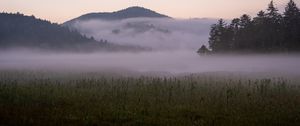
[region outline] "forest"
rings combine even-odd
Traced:
[[[232,53],[237,52],[264,53],[283,52],[287,53],[292,52],[300,52],[300,13],[299,9],[293,0],[288,1],[290,2],[285,6],[285,10],[282,15],[275,5],[273,0],[269,4],[267,9],[264,12],[263,10],[259,11],[256,17],[252,18],[248,14],[244,14],[239,18],[234,18],[231,23],[227,24],[224,19],[220,19],[217,23],[212,25],[209,35],[210,35],[208,43],[209,45],[208,49],[204,44],[198,51],[198,53],[204,53],[208,52],[215,53],[222,53],[227,52]]]

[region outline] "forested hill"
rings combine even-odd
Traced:
[[[293,0],[290,0],[286,6],[285,10],[283,14],[279,13],[277,8],[274,6],[274,2],[271,1],[266,11],[260,11],[256,17],[252,18],[248,15],[245,14],[238,18],[233,19],[230,24],[226,24],[221,18],[217,24],[212,25],[210,33],[209,41],[209,45],[210,51],[214,53],[233,52],[261,52],[265,53],[274,52],[300,52],[300,13],[299,9]],[[203,45],[198,51],[199,53],[208,52],[208,49]]]
[[[161,14],[160,14],[154,11],[142,7],[134,6],[135,7],[130,7],[119,11],[113,12],[107,12],[91,13],[85,14],[77,18],[72,19],[72,20],[65,22],[64,25],[69,25],[77,21],[94,20],[119,20],[131,18],[142,18],[140,17],[149,18],[171,18],[165,15]]]
[[[51,23],[48,21],[37,19],[33,16],[27,16],[18,13],[16,14],[0,13],[0,46],[2,49],[20,47],[31,48],[54,49],[74,49],[74,50],[82,48],[82,50],[85,46],[97,44],[102,45],[106,43],[99,43],[92,38],[88,38],[75,31],[71,31],[67,28],[61,27],[60,25]]]
[[[111,44],[106,41],[97,41],[92,38],[93,37],[89,38],[80,34],[79,32],[70,30],[57,24],[44,20],[38,19],[33,16],[26,16],[22,14],[18,13],[14,14],[8,13],[0,13],[0,49],[23,48],[27,48],[51,50],[72,51],[99,51],[104,50],[108,51],[123,50],[139,50],[139,48],[137,47],[126,46],[122,46]]]

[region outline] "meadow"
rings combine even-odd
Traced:
[[[209,74],[194,74],[162,77],[139,75],[141,76],[116,76],[97,73],[61,73],[41,71],[8,71],[2,70],[0,73],[0,125],[95,125],[106,125],[110,126],[119,125],[139,125],[186,126],[300,126],[300,79],[289,79],[282,77],[256,77],[223,75],[215,76],[213,73]]]

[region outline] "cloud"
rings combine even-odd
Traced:
[[[177,19],[157,18],[133,18],[129,19],[114,21],[95,20],[81,21],[77,22],[72,26],[80,32],[88,36],[93,36],[98,40],[105,39],[111,42],[119,44],[130,45],[136,45],[145,47],[149,47],[155,50],[196,50],[203,44],[207,44],[208,39],[209,35],[210,26],[217,21],[214,19],[195,19],[181,20]]]

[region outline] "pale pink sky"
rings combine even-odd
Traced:
[[[27,15],[34,15],[40,18],[49,20],[53,22],[62,23],[68,20],[79,16],[86,13],[95,12],[110,12],[115,11],[126,8],[132,6],[141,6],[175,18],[202,18],[206,17],[221,18],[228,18],[239,17],[241,14],[246,13],[251,15],[255,15],[258,11],[266,8],[270,0],[0,0],[0,11],[9,12],[19,12],[23,13]],[[278,8],[282,10],[286,4],[290,0],[274,0]],[[300,0],[294,0],[297,4],[299,8],[300,5]]]

